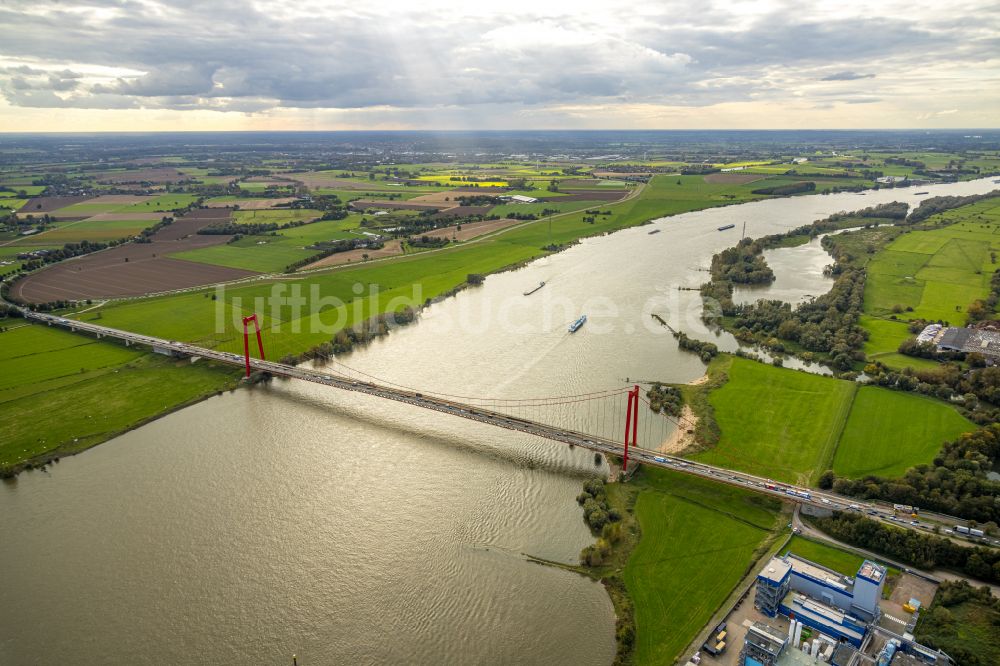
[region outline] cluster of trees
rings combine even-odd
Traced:
[[[865,275],[862,270],[850,269],[840,274],[828,293],[792,308],[790,304],[776,300],[761,300],[756,303],[734,307],[732,326],[735,336],[742,341],[755,341],[779,352],[785,351],[782,341],[792,342],[808,351],[826,354],[834,368],[845,371],[850,370],[855,362],[865,358],[861,350],[869,334],[858,324],[862,309]]]
[[[358,249],[382,249],[384,245],[383,241],[366,238],[344,239],[318,242],[309,247],[320,251],[315,254],[288,264],[285,268],[285,273],[291,273],[306,265],[335,254]],[[368,255],[364,254],[363,259],[367,260]]]
[[[802,181],[785,185],[759,188],[750,191],[754,194],[782,196],[815,191],[816,187],[816,183],[812,181]]]
[[[719,353],[718,347],[714,343],[702,341],[688,336],[684,333],[680,331],[672,331],[673,335],[677,341],[680,349],[698,354],[703,362],[707,363]]]
[[[142,230],[139,235],[134,241],[138,243],[152,243],[152,236],[162,229],[172,224],[174,220],[172,217],[164,216],[161,220],[153,225]]]
[[[417,248],[438,248],[446,246],[450,242],[448,238],[435,236],[422,235],[422,236],[408,239],[407,243],[412,247]]]
[[[280,228],[278,224],[273,222],[261,223],[252,223],[242,224],[230,221],[225,223],[212,224],[198,230],[196,233],[200,235],[230,235],[242,237],[244,235],[261,235],[278,230]]]
[[[922,612],[915,629],[915,638],[921,644],[944,651],[962,666],[990,666],[996,663],[996,655],[985,654],[971,646],[961,622],[956,620],[955,613],[960,611],[966,618],[974,618],[987,627],[1000,627],[1000,600],[992,594],[989,586],[973,587],[967,580],[947,581],[941,583],[936,593],[933,605]]]
[[[939,359],[947,355],[956,358],[964,357],[968,370],[953,362],[946,362],[932,368],[905,368],[901,371],[891,370],[877,360],[866,365],[864,369],[871,382],[879,386],[895,390],[912,391],[946,400],[957,401],[962,412],[971,420],[981,425],[1000,420],[1000,368],[986,366],[986,359],[979,353],[938,353],[933,357]],[[927,348],[917,344],[918,350]]]
[[[901,220],[906,218],[909,208],[908,204],[901,202],[889,202],[849,213],[843,212],[834,214],[810,224],[801,226],[780,234],[774,234],[763,237],[759,240],[760,248],[765,249],[779,247],[788,240],[801,237],[815,238],[824,233],[850,227],[863,227],[868,228],[871,224],[861,224],[859,220],[874,219],[882,219]]]
[[[889,157],[884,159],[884,163],[888,165],[896,165],[907,166],[915,168],[922,169],[926,167],[926,164],[920,161],[901,157]]]
[[[665,413],[675,417],[680,415],[683,407],[683,398],[681,392],[678,388],[671,386],[666,386],[658,382],[653,384],[646,394],[650,404],[650,409],[657,413]]]
[[[504,202],[500,198],[500,197],[488,195],[461,195],[456,197],[456,201],[458,202],[463,206],[485,206],[498,205]]]
[[[910,225],[921,222],[934,215],[949,210],[988,199],[1000,196],[1000,190],[995,190],[981,195],[955,196],[944,196],[934,197],[924,200],[910,215],[907,221]]]
[[[989,320],[994,318],[997,306],[1000,301],[1000,270],[995,270],[992,275],[990,282],[990,292],[986,299],[976,299],[967,309],[967,325],[976,323],[976,322]],[[995,253],[991,253],[992,262],[996,264],[996,257]]]
[[[387,335],[394,328],[412,323],[416,319],[417,313],[412,307],[406,307],[396,311],[381,314],[347,328],[338,331],[331,340],[319,344],[300,354],[287,354],[278,361],[286,365],[294,365],[311,359],[326,360],[336,355],[351,351],[354,347],[366,345],[376,338]]]
[[[609,522],[617,522],[622,518],[615,509],[609,507],[607,500],[603,479],[590,479],[584,483],[583,490],[577,497],[577,502],[583,507],[584,517],[588,525],[594,530],[600,530]]]
[[[9,304],[0,302],[0,319],[15,318],[21,318],[24,316],[18,307]]]
[[[880,553],[911,565],[923,568],[943,567],[954,570],[987,582],[1000,582],[1000,551],[991,548],[962,546],[946,538],[888,525],[868,518],[859,513],[837,512],[831,517],[815,519],[816,525],[832,537],[850,544]]]
[[[896,503],[912,505],[982,523],[1000,523],[1000,482],[989,479],[987,475],[1000,461],[1000,423],[990,423],[984,427],[946,443],[931,464],[922,464],[911,468],[900,478],[887,478],[871,475],[856,480],[836,477],[832,471],[824,472],[819,481],[820,487],[845,495],[867,499],[879,499]]]
[[[57,262],[69,258],[86,254],[125,243],[128,239],[120,239],[107,242],[93,242],[84,240],[78,243],[66,243],[63,248],[50,250],[45,254],[29,260],[22,264],[21,271],[26,272],[34,270],[48,264]]]
[[[584,483],[583,490],[577,497],[577,502],[582,506],[585,520],[593,532],[601,534],[595,544],[589,545],[582,550],[580,556],[581,564],[589,566],[599,566],[605,562],[614,544],[622,538],[621,516],[616,509],[610,507],[608,503],[603,480],[599,479],[590,479]]]
[[[768,284],[774,281],[775,277],[773,272],[764,259],[761,253],[763,248],[760,243],[751,239],[742,239],[736,246],[727,249],[713,256],[711,266],[711,274],[714,281],[720,281],[738,284]]]

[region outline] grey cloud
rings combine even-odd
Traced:
[[[875,78],[875,73],[859,73],[852,71],[841,71],[823,77],[819,80],[826,81],[850,81],[864,79]]]
[[[680,3],[648,6],[621,17],[622,27],[592,23],[584,16],[549,17],[515,14],[502,21],[414,9],[395,10],[391,22],[367,4],[331,8],[312,18],[288,18],[280,2],[267,6],[267,13],[238,2],[89,2],[76,5],[117,10],[110,19],[68,10],[64,3],[16,0],[0,8],[0,23],[9,27],[0,54],[59,68],[70,63],[121,67],[148,73],[99,82],[70,70],[57,73],[29,66],[0,70],[0,87],[11,104],[69,106],[104,108],[226,109],[251,113],[275,107],[353,109],[389,106],[404,108],[523,108],[540,105],[630,102],[698,106],[720,102],[785,98],[796,86],[817,81],[851,81],[875,77],[866,72],[879,65],[880,81],[887,84],[930,58],[946,62],[978,62],[990,49],[997,21],[984,17],[981,33],[956,45],[955,32],[964,28],[953,21],[919,23],[901,18],[848,17],[821,22],[799,19],[794,4],[783,5],[734,31],[726,4],[709,2],[695,13]],[[876,100],[870,96],[841,93],[836,98],[858,104]],[[824,100],[822,92],[810,92],[813,101]]]

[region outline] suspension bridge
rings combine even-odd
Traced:
[[[284,364],[266,360],[260,326],[255,315],[243,318],[243,354],[202,347],[23,309],[24,319],[104,338],[118,339],[128,345],[145,345],[159,353],[180,357],[203,358],[243,368],[247,377],[256,371],[395,401],[585,449],[621,459],[623,472],[638,463],[661,467],[744,488],[783,499],[828,510],[863,511],[880,520],[896,520],[893,511],[878,503],[860,501],[829,492],[803,488],[743,472],[677,457],[658,450],[674,429],[693,427],[684,419],[653,411],[637,385],[574,395],[519,399],[464,396],[418,389],[378,378],[333,360],[323,368],[311,368]],[[932,529],[932,524],[900,521],[897,525],[911,529]],[[256,345],[251,344],[250,324],[254,327]],[[937,516],[947,521],[959,520],[946,516]],[[257,358],[250,352],[256,346]]]

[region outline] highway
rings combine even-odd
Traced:
[[[366,394],[568,444],[608,455],[623,457],[624,444],[592,435],[532,421],[431,395],[352,379],[318,370],[292,366],[264,360],[250,359],[251,368],[278,376],[294,378],[343,390]],[[630,446],[629,459],[653,466],[662,467],[739,487],[786,500],[823,509],[861,512],[873,518],[899,527],[931,533],[937,526],[944,533],[968,521],[938,514],[913,518],[909,515],[896,517],[892,504],[865,502],[826,491],[803,488],[753,475]],[[125,341],[129,345],[138,344],[179,355],[209,359],[243,368],[246,364],[244,356],[96,325],[47,314],[21,310],[27,320]],[[979,545],[1000,545],[999,540],[968,538],[956,533],[949,535],[952,539]]]

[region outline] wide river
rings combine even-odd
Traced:
[[[290,664],[294,652],[302,665],[345,663],[607,664],[614,658],[614,611],[601,585],[568,572],[531,563],[524,554],[572,563],[592,539],[574,500],[585,477],[607,472],[585,451],[407,406],[297,382],[277,381],[203,401],[42,471],[0,484],[0,664]],[[697,292],[677,289],[701,284],[712,253],[735,243],[745,220],[749,236],[779,232],[835,213],[895,200],[913,203],[925,197],[903,190],[771,200],[680,215],[582,243],[516,271],[490,276],[485,284],[426,309],[419,322],[341,360],[354,368],[401,384],[463,395],[514,397],[569,395],[621,386],[629,379],[685,382],[702,375],[704,366],[694,355],[683,353],[652,313],[706,340]],[[987,180],[919,188],[935,195],[987,192],[997,186]],[[815,268],[827,260],[813,249],[774,267],[777,273]],[[566,324],[584,312],[591,318],[577,334],[566,334]],[[543,280],[548,284],[530,297],[521,294]],[[824,285],[814,274],[804,294]],[[733,348],[733,340],[721,336],[720,347]]]

